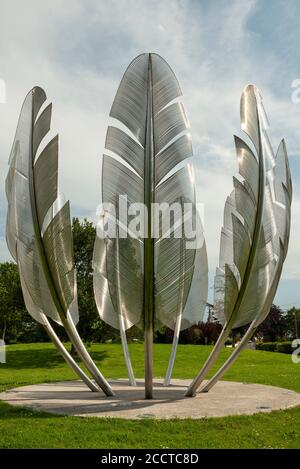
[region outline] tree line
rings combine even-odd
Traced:
[[[92,269],[92,255],[96,231],[93,223],[85,219],[81,221],[77,218],[73,218],[72,223],[74,250],[74,257],[77,273],[78,300],[80,316],[78,327],[79,333],[85,342],[93,342],[120,341],[119,332],[108,325],[100,319],[94,300]],[[27,312],[24,304],[18,271],[16,264],[12,262],[0,263],[0,338],[4,339],[6,343],[25,342],[43,342],[49,340],[48,336],[41,325],[34,321]],[[297,338],[300,331],[300,309],[292,308],[286,312],[282,311],[278,306],[273,305],[269,315],[256,332],[256,337],[261,341],[268,342],[286,340]],[[201,344],[211,344],[215,343],[221,330],[221,326],[211,313],[210,321],[197,324],[180,333],[180,343]],[[155,334],[155,342],[166,343],[172,342],[173,332],[164,326]],[[128,332],[128,340],[143,341],[143,333],[139,328],[133,327]],[[53,324],[57,333],[62,340],[68,340],[62,327]],[[245,331],[241,329],[235,331],[232,340],[236,340]]]

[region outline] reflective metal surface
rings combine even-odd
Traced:
[[[151,214],[153,203],[190,203],[195,207],[196,200],[191,157],[193,155],[188,123],[181,99],[182,94],[177,79],[168,64],[159,55],[150,53],[138,56],[131,62],[122,79],[109,115],[116,120],[116,124],[109,126],[106,138],[106,148],[110,153],[103,156],[102,179],[102,201],[116,204],[119,195],[127,194],[128,204],[143,203],[148,209],[146,222],[147,232],[145,237],[115,240],[109,237],[104,242],[99,236],[96,240],[94,252],[94,286],[95,296],[101,318],[116,328],[120,328],[120,314],[126,329],[134,325],[142,327],[145,332],[145,398],[152,398],[152,351],[153,331],[163,324],[176,329],[167,382],[169,381],[174,362],[179,331],[190,326],[203,318],[207,296],[207,257],[204,239],[200,247],[187,249],[186,239],[164,238],[162,232],[155,240],[152,235],[153,221]],[[119,262],[115,261],[118,250]]]
[[[8,205],[6,238],[9,249],[18,265],[24,297],[29,314],[44,325],[61,352],[76,372],[80,373],[56,339],[42,317],[47,316],[65,327],[67,333],[78,352],[80,357],[99,385],[108,396],[113,394],[109,385],[94,364],[77,333],[74,322],[78,322],[76,279],[72,247],[72,236],[69,203],[62,204],[57,192],[58,137],[54,137],[39,154],[39,148],[50,129],[52,105],[43,106],[46,100],[45,92],[40,87],[35,87],[28,94],[23,104],[9,161],[10,165],[6,181],[6,192]],[[96,387],[81,373],[90,388]]]
[[[215,308],[220,319],[225,323],[221,334],[212,352],[197,376],[187,390],[186,396],[193,396],[216,360],[232,329],[249,324],[249,328],[239,346],[209,382],[201,389],[204,393],[209,390],[233,363],[254,333],[258,326],[268,314],[277,288],[288,246],[290,227],[290,208],[292,192],[291,180],[284,143],[280,144],[276,158],[273,152],[266,131],[266,117],[258,89],[251,84],[245,88],[241,100],[241,118],[242,128],[251,140],[255,150],[255,155],[249,145],[236,136],[235,141],[240,175],[245,179],[241,182],[234,177],[234,191],[227,200],[224,212],[224,223],[221,236],[220,260],[215,279]]]

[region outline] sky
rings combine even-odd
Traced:
[[[220,233],[225,200],[232,188],[232,176],[237,174],[237,165],[233,141],[233,134],[241,136],[239,113],[240,96],[246,84],[253,83],[259,86],[270,122],[269,135],[275,152],[282,137],[286,140],[292,173],[294,190],[290,247],[275,300],[284,310],[294,305],[300,306],[300,105],[292,101],[292,82],[300,78],[300,2],[296,0],[211,0],[74,0],[28,1],[0,0],[0,261],[11,260],[5,241],[6,202],[4,188],[8,159],[22,102],[30,89],[36,85],[43,87],[53,105],[52,134],[60,133],[59,177],[60,189],[70,200],[72,215],[93,220],[100,197],[100,164],[103,151],[109,111],[118,85],[127,66],[136,55],[145,52],[155,52],[165,58],[175,72],[183,91],[185,107],[190,124],[197,170],[197,189],[205,210],[204,226],[208,253],[210,278],[209,299],[212,300],[214,271],[218,262]],[[1,91],[5,84],[6,100],[1,103]]]

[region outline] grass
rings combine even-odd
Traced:
[[[253,416],[241,416],[211,419],[155,421],[146,419],[139,421],[115,419],[82,418],[52,415],[10,406],[0,401],[0,448],[7,448],[243,448],[300,448],[300,407],[284,411],[276,411],[269,414],[257,414]],[[74,379],[74,374],[65,364],[51,344],[24,344],[7,346],[7,364],[0,364],[0,391],[18,386],[35,383]],[[276,385],[300,392],[300,365],[293,364],[289,355],[269,352],[245,350],[239,359],[223,379]],[[127,376],[121,357],[121,347],[117,344],[101,344],[92,346],[90,350],[93,357],[106,377],[115,378]],[[183,345],[178,347],[178,354],[173,376],[180,378],[193,378],[212,347]],[[154,349],[155,366],[154,373],[156,377],[164,377],[171,346],[155,344]],[[136,377],[143,377],[143,344],[130,344],[130,350]],[[228,349],[223,351],[221,361],[230,353]]]

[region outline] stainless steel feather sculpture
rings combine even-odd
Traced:
[[[134,385],[135,381],[127,344],[126,331],[135,324],[143,329],[145,336],[145,398],[152,398],[152,347],[154,330],[163,324],[174,330],[173,346],[165,379],[166,386],[170,383],[180,331],[203,319],[207,296],[208,276],[206,246],[199,228],[190,133],[181,98],[182,94],[177,79],[167,63],[158,54],[140,54],[131,62],[121,81],[110,112],[113,124],[108,127],[102,165],[102,202],[105,206],[102,219],[98,222],[93,258],[95,300],[101,318],[120,332],[130,383]],[[8,205],[6,236],[9,249],[18,266],[24,299],[29,314],[43,325],[55,345],[67,362],[92,391],[103,390],[107,396],[113,396],[113,391],[92,360],[78,334],[76,327],[79,318],[69,205],[58,192],[58,136],[47,140],[50,127],[52,104],[46,105],[45,91],[35,86],[26,97],[21,112],[10,158],[6,186]],[[216,345],[197,376],[187,390],[186,396],[194,396],[216,360],[232,329],[246,325],[250,325],[239,345],[211,379],[200,390],[207,392],[234,362],[258,327],[268,314],[274,298],[288,249],[291,217],[292,185],[285,143],[282,139],[275,156],[267,136],[267,121],[259,91],[254,85],[247,85],[241,97],[241,127],[251,140],[249,144],[235,136],[235,143],[241,180],[234,177],[234,189],[226,201],[220,248],[220,259],[215,278],[215,309],[224,326]],[[63,326],[85,366],[97,383],[92,381],[71,357],[52,328],[51,320]],[[106,230],[106,224],[113,221],[114,231]],[[186,221],[191,229],[186,231]]]
[[[161,214],[164,219],[169,206],[177,202],[182,209],[187,202],[193,207],[193,218],[197,217],[194,179],[192,165],[192,150],[189,127],[180,98],[182,94],[177,79],[167,63],[158,54],[141,54],[133,60],[127,69],[120,84],[110,112],[110,117],[114,119],[114,124],[108,127],[105,146],[108,153],[103,156],[102,177],[102,202],[116,206],[116,212],[109,215],[119,220],[120,205],[119,196],[127,195],[126,207],[132,207],[136,204],[143,204],[145,211],[144,223],[145,227],[145,236],[123,236],[121,223],[117,223],[117,233],[113,236],[104,236],[99,227],[94,252],[94,288],[96,301],[101,318],[114,327],[120,329],[129,373],[133,385],[134,380],[127,347],[125,330],[136,324],[145,330],[145,398],[152,398],[152,346],[154,329],[163,324],[175,330],[173,348],[166,381],[169,381],[174,361],[179,331],[200,320],[204,315],[207,293],[207,259],[204,239],[198,246],[189,249],[186,237],[167,237],[163,229],[157,237],[153,237],[154,223],[152,212],[153,204],[165,204]],[[174,233],[182,227],[183,221],[182,216],[178,224],[171,227]]]
[[[58,193],[58,135],[52,139],[39,151],[50,128],[52,105],[43,106],[46,100],[45,92],[38,86],[30,91],[25,100],[21,112],[9,162],[10,167],[6,181],[6,190],[8,206],[6,238],[9,249],[18,266],[25,303],[28,311],[34,319],[43,324],[54,343],[70,365],[93,391],[100,390],[83,372],[68,353],[54,332],[47,317],[64,327],[84,364],[106,395],[113,395],[110,386],[99,371],[82,343],[75,326],[78,321],[78,314],[76,284],[76,274],[74,266],[69,202],[64,203],[62,198]]]
[[[255,86],[249,85],[244,90],[241,100],[241,118],[242,128],[251,140],[251,146],[236,136],[235,141],[240,175],[243,181],[234,178],[234,189],[225,204],[224,221],[221,237],[220,260],[215,279],[215,306],[218,316],[225,323],[222,332],[212,352],[203,367],[186,392],[186,396],[193,396],[211,368],[232,329],[249,324],[248,329],[240,344],[225,363],[200,391],[206,392],[217,382],[236,359],[254,333],[256,329],[269,313],[281,274],[283,263],[287,253],[290,229],[290,214],[292,194],[292,187],[287,155],[284,140],[280,144],[275,157],[266,132],[267,121],[259,91]]]

